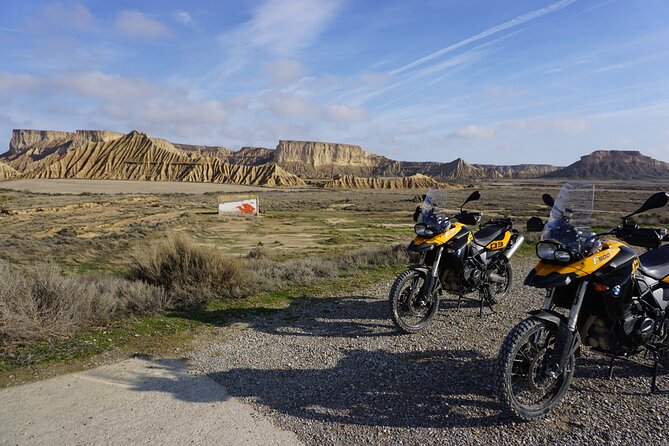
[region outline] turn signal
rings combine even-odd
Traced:
[[[594,290],[597,292],[602,293],[608,291],[609,288],[604,284],[602,283],[598,283],[594,285]]]

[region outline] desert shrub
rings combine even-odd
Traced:
[[[133,283],[123,279],[111,276],[64,276],[59,268],[53,264],[44,263],[29,267],[18,267],[0,260],[0,353],[5,353],[15,348],[39,341],[48,341],[69,336],[75,332],[106,324],[124,315],[153,313],[162,310],[167,303],[165,293],[159,288],[141,283]]]
[[[128,274],[130,279],[142,281],[149,284],[162,287],[168,294],[174,307],[182,309],[202,307],[215,298],[236,298],[245,296],[250,292],[248,275],[244,267],[243,259],[226,255],[216,248],[197,245],[184,235],[173,234],[146,247],[137,248],[132,256],[132,265]]]

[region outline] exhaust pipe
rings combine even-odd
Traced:
[[[514,254],[515,254],[519,247],[523,244],[525,239],[523,235],[519,235],[514,244],[508,249],[501,254],[507,259],[505,260],[509,261]]]

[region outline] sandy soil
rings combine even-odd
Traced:
[[[156,360],[136,358],[119,363],[0,391],[0,445],[75,445],[106,444],[117,445],[208,444],[263,445],[301,445],[292,432],[280,430],[252,408],[227,394],[225,389],[206,376],[189,374],[185,362],[176,360]]]
[[[0,189],[8,189],[41,193],[72,194],[88,193],[101,194],[159,194],[174,193],[197,194],[212,192],[243,192],[267,190],[267,188],[229,184],[174,182],[149,182],[114,180],[95,180],[61,179],[53,180],[29,179],[20,179],[0,182]]]

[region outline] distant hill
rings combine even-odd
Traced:
[[[580,160],[562,169],[547,174],[542,177],[547,178],[597,179],[601,180],[614,179],[618,180],[629,179],[656,179],[660,178],[669,180],[669,163],[663,162],[644,155],[637,151],[605,150],[598,150],[588,155],[582,156]]]
[[[411,188],[424,181],[446,182],[471,181],[486,179],[519,178],[646,179],[669,178],[669,163],[656,160],[635,151],[597,151],[564,168],[543,164],[497,165],[470,164],[460,157],[450,162],[420,162],[395,160],[366,151],[356,145],[314,141],[280,140],[275,149],[259,147],[244,147],[236,151],[220,146],[177,144],[136,131],[127,135],[101,130],[79,130],[73,132],[15,129],[12,134],[8,152],[0,156],[0,161],[10,167],[1,167],[0,178],[18,177],[39,178],[89,178],[218,182],[271,186],[278,185],[293,186],[306,185],[305,180],[314,180],[319,184],[334,188]]]

